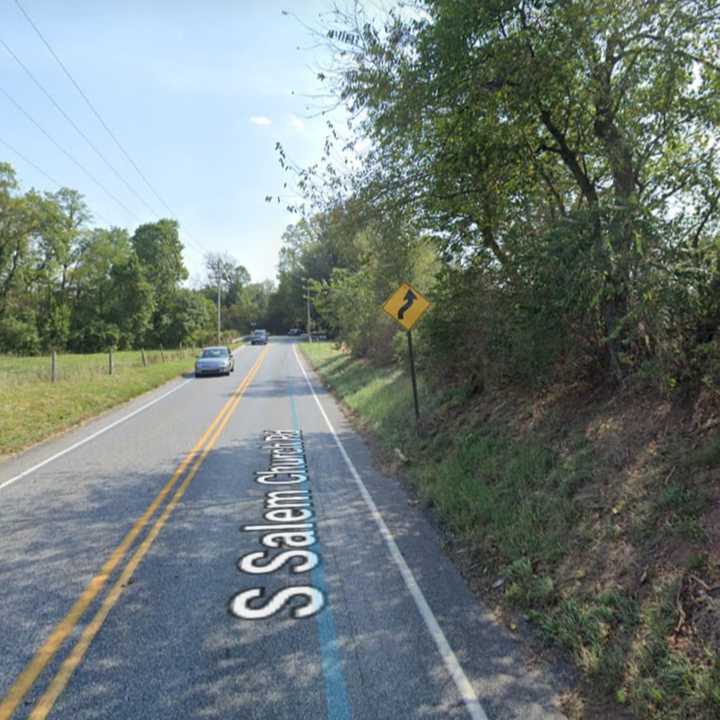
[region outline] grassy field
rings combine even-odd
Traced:
[[[563,649],[585,676],[582,690],[564,707],[570,717],[590,719],[634,716],[646,720],[717,720],[720,716],[720,491],[720,438],[672,431],[672,422],[681,423],[660,400],[606,398],[588,406],[586,395],[562,400],[529,398],[503,391],[475,396],[461,387],[432,392],[421,385],[421,431],[416,433],[408,375],[397,368],[377,368],[350,357],[327,342],[301,346],[321,376],[353,412],[356,424],[372,434],[382,464],[409,477],[424,505],[432,510],[446,530],[448,548],[471,585],[489,604],[497,605],[513,630],[522,617],[531,619],[542,639]]]
[[[0,355],[0,456],[14,453],[58,432],[62,431],[193,369],[194,351],[187,349],[181,351],[145,351],[147,366],[143,366],[140,353],[133,351],[113,353],[113,376],[108,374],[108,354],[78,355],[58,355],[56,366],[56,383],[50,383],[50,357],[21,357]]]

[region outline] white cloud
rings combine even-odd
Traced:
[[[303,120],[292,112],[289,117],[290,123],[293,128],[297,130],[301,131],[305,129],[305,124]]]
[[[264,116],[250,116],[250,122],[255,125],[260,126],[268,126],[272,124],[271,118]]]

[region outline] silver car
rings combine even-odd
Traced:
[[[223,346],[216,346],[204,348],[200,356],[196,359],[195,366],[195,377],[206,375],[228,375],[234,371],[234,357],[230,348]]]
[[[262,344],[264,345],[268,343],[268,332],[263,329],[257,329],[252,332],[251,338],[251,345]]]

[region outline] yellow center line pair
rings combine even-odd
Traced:
[[[250,370],[200,439],[182,461],[166,484],[144,513],[134,524],[124,539],[92,579],[76,602],[22,671],[0,704],[0,720],[9,720],[40,675],[75,629],[85,612],[101,591],[142,531],[188,467],[192,467],[144,539],[129,560],[67,657],[28,717],[34,720],[40,720],[47,717],[58,697],[62,693],[120,595],[197,473],[205,458],[215,444],[267,355],[270,348],[266,346]]]

